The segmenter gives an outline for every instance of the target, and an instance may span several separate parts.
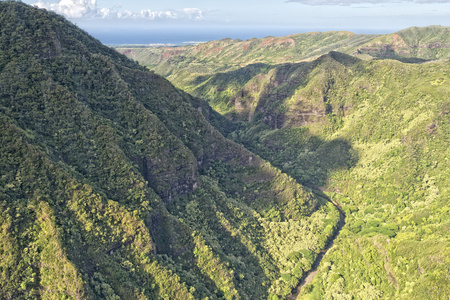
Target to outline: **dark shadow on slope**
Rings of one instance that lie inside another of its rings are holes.
[[[352,168],[359,160],[358,152],[352,148],[351,143],[347,140],[340,138],[328,141],[316,136],[310,134],[308,129],[304,127],[273,130],[265,125],[261,124],[251,126],[234,132],[229,137],[241,143],[254,153],[257,154],[295,179],[301,184],[312,187],[321,187],[325,186],[330,175],[334,171]]]
[[[195,296],[202,299],[210,293],[220,298],[228,298],[219,285],[231,278],[234,286],[242,299],[265,299],[269,296],[267,289],[263,285],[268,279],[259,259],[242,241],[251,236],[252,241],[258,233],[262,235],[263,230],[253,216],[244,216],[245,221],[241,220],[242,216],[236,216],[234,211],[223,194],[207,183],[203,183],[203,188],[191,194],[176,198],[168,207],[169,212],[176,218],[167,215],[154,216],[149,227],[158,245],[165,247],[158,247],[158,257],[167,256],[183,269],[176,271],[188,285],[195,285],[198,290]],[[217,260],[208,259],[215,266],[208,269],[201,269],[199,261],[204,261],[205,251],[211,251]],[[255,245],[259,253],[264,252],[261,241]],[[246,228],[242,226],[243,221],[256,226]],[[276,274],[280,272],[274,265],[271,274]],[[203,239],[205,244],[198,244],[197,238]],[[201,286],[194,278],[201,278]],[[178,222],[177,219],[183,219],[183,223]],[[250,228],[253,232],[244,232]],[[216,281],[220,275],[220,283]]]
[[[310,98],[303,111],[302,118],[306,118],[306,124],[308,119],[319,119],[330,113],[331,105],[328,101],[326,95],[335,83],[336,74],[346,75],[349,69],[362,60],[339,52],[332,51],[311,62],[303,62],[278,65],[271,76],[267,79],[268,83],[260,86],[260,96],[252,101],[246,101],[252,106],[256,105],[254,121],[258,121],[258,118],[268,125],[275,129],[283,127],[287,120],[285,101],[295,95],[301,88],[306,87],[312,78],[311,74],[318,72],[326,74],[332,74],[335,76],[324,76],[323,81],[317,88],[324,96],[319,99]],[[246,87],[243,87],[243,94],[250,91],[244,91]]]
[[[407,56],[399,55],[396,51],[392,45],[386,45],[386,46],[362,48],[358,49],[357,52],[359,54],[366,54],[371,56],[376,59],[388,59],[397,60],[404,63],[417,64],[423,63],[425,62],[432,61],[432,59],[425,59],[412,56]]]
[[[284,122],[283,102],[293,96],[298,89],[307,85],[310,79],[311,72],[318,68],[323,72],[338,72],[343,73],[347,69],[360,62],[362,60],[343,53],[332,51],[311,62],[289,63],[277,65],[269,65],[261,63],[253,64],[231,71],[209,75],[201,75],[184,84],[192,88],[192,94],[208,101],[210,105],[223,112],[226,117],[235,121],[240,120],[245,121],[263,119],[265,123],[275,128],[281,128]],[[314,109],[322,110],[325,114],[326,104]],[[325,88],[330,87],[329,83],[324,83]]]
[[[177,220],[173,216],[177,216],[176,212],[172,215],[168,214],[165,208],[161,208],[159,212],[152,215],[146,222],[148,228],[155,243],[156,249],[155,255],[159,262],[165,267],[173,271],[180,277],[182,282],[185,282],[188,286],[195,287],[194,297],[203,299],[216,291],[216,296],[222,296],[219,288],[211,278],[201,270],[195,258],[194,252],[196,247],[193,236],[193,229]],[[175,203],[179,204],[180,199],[184,199],[187,197],[180,197]]]
[[[396,58],[391,58],[397,60],[403,63],[415,64],[419,64],[431,61],[433,61],[428,59],[424,59],[413,57],[398,57]]]
[[[395,60],[399,61],[403,63],[414,64],[419,64],[432,61],[431,59],[425,59],[414,57],[403,57],[395,55],[391,56],[387,55],[388,56],[380,55],[376,55],[375,58],[381,60],[388,59]]]

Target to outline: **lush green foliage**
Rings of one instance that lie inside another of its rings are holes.
[[[231,136],[306,185],[320,186],[338,193],[334,195],[347,213],[346,224],[336,245],[326,257],[318,275],[304,297],[314,299],[322,298],[375,299],[440,299],[449,294],[448,255],[450,244],[448,231],[449,167],[448,156],[449,115],[448,88],[450,63],[446,61],[414,65],[391,61],[361,62],[346,68],[330,87],[318,94],[310,91],[323,85],[327,67],[311,72],[314,76],[294,93],[293,97],[284,102],[290,105],[284,117],[284,128],[278,129],[256,122],[245,125]],[[295,128],[298,107],[303,99],[315,100],[317,104],[324,98],[322,118],[303,127]],[[331,109],[326,113],[327,103]],[[267,116],[272,107],[268,106]]]
[[[326,228],[336,222],[336,210],[290,177],[236,143],[226,139],[208,121],[217,126],[227,135],[236,126],[210,109],[207,103],[173,87],[169,82],[98,42],[59,16],[15,1],[1,1],[0,9],[0,298],[6,299],[261,299],[286,296],[296,284],[304,271],[329,238]],[[292,250],[301,253],[292,257]]]
[[[213,111],[206,102],[177,89],[168,82],[92,38],[57,15],[13,1],[1,1],[0,6],[0,222],[0,298],[11,299],[44,298],[65,299],[284,299],[310,268],[337,228],[339,214],[335,207],[299,183],[321,189],[342,206],[347,215],[345,227],[322,262],[315,280],[304,289],[301,297],[313,299],[442,299],[450,294],[449,188],[450,168],[448,144],[450,138],[449,61],[409,64],[391,60],[364,61],[336,52],[311,59],[334,49],[364,52],[363,45],[369,42],[374,56],[413,61],[448,57],[443,47],[426,47],[439,41],[446,44],[447,28],[408,29],[390,37],[359,36],[348,33],[321,33],[246,41],[225,40],[192,47],[154,50],[149,60],[184,89],[209,101],[218,111],[241,123],[235,124]],[[261,155],[260,159],[235,141]],[[390,38],[398,44],[389,51]]]

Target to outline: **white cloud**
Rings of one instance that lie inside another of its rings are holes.
[[[186,8],[180,11],[190,19],[195,20],[199,20],[203,19],[203,11],[197,8]]]
[[[372,4],[393,3],[399,3],[403,2],[410,3],[424,4],[431,3],[449,3],[450,0],[288,0],[285,2],[294,2],[307,5],[331,5],[348,6],[354,4]]]
[[[97,7],[96,0],[62,0],[58,3],[46,3],[41,0],[34,4],[34,5],[40,8],[43,8],[54,11],[67,17],[68,18],[80,18],[88,16],[97,15],[98,12]]]
[[[168,19],[178,19],[183,17],[179,16],[172,11],[153,11],[149,9],[145,9],[147,10],[142,10],[138,12],[129,11],[129,10],[122,11],[116,12],[111,12],[109,15],[105,16],[109,18],[130,19],[145,19],[149,20]]]
[[[108,8],[98,8],[96,0],[61,0],[57,3],[50,3],[39,0],[34,6],[54,11],[70,19],[87,18],[121,19],[161,20],[173,20],[175,19],[194,20],[198,21],[203,19],[203,15],[205,11],[197,8],[186,8],[177,10],[155,11],[148,9],[144,9],[139,11],[119,10],[122,6],[116,6],[112,9]]]
[[[102,18],[106,18],[111,14],[111,10],[108,8],[103,8],[97,11],[99,12],[96,14]]]

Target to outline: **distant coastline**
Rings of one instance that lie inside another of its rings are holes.
[[[183,42],[179,44],[167,43],[168,44],[163,43],[159,43],[141,44],[120,44],[108,45],[113,47],[117,46],[133,48],[140,48],[159,47],[177,47],[187,45],[196,45],[208,42],[206,41],[190,41],[186,42]]]
[[[163,28],[153,28],[130,30],[96,30],[86,28],[85,30],[104,44],[109,46],[130,45],[141,47],[147,47],[176,46],[196,44],[214,40],[220,40],[226,38],[247,40],[253,38],[263,38],[269,36],[285,36],[293,34],[320,31],[337,31],[325,28],[323,29],[281,28],[229,28],[194,30],[189,28],[176,30],[172,28],[167,29]],[[348,29],[341,29],[346,31],[350,31],[354,33],[373,34],[383,34],[395,32],[395,30],[376,30]]]

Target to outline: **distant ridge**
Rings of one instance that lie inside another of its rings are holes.
[[[296,34],[283,37],[268,37],[261,39],[240,40],[224,39],[217,41],[211,41],[200,45],[170,48],[148,49],[135,49],[128,47],[117,46],[116,49],[144,65],[153,69],[161,75],[168,76],[178,69],[198,73],[212,73],[235,69],[249,64],[258,63],[275,64],[307,61],[318,57],[331,51],[336,51],[353,55],[364,59],[381,58],[396,59],[407,62],[420,62],[431,60],[450,58],[450,28],[442,26],[429,26],[427,27],[411,27],[392,34],[378,35],[356,34],[346,31],[315,32]]]
[[[411,27],[391,34],[380,36],[366,43],[358,48],[353,54],[367,54],[373,57],[380,58],[385,58],[396,59],[407,62],[417,62],[429,60],[447,59],[450,58],[450,27],[438,26],[429,26],[427,27]]]

